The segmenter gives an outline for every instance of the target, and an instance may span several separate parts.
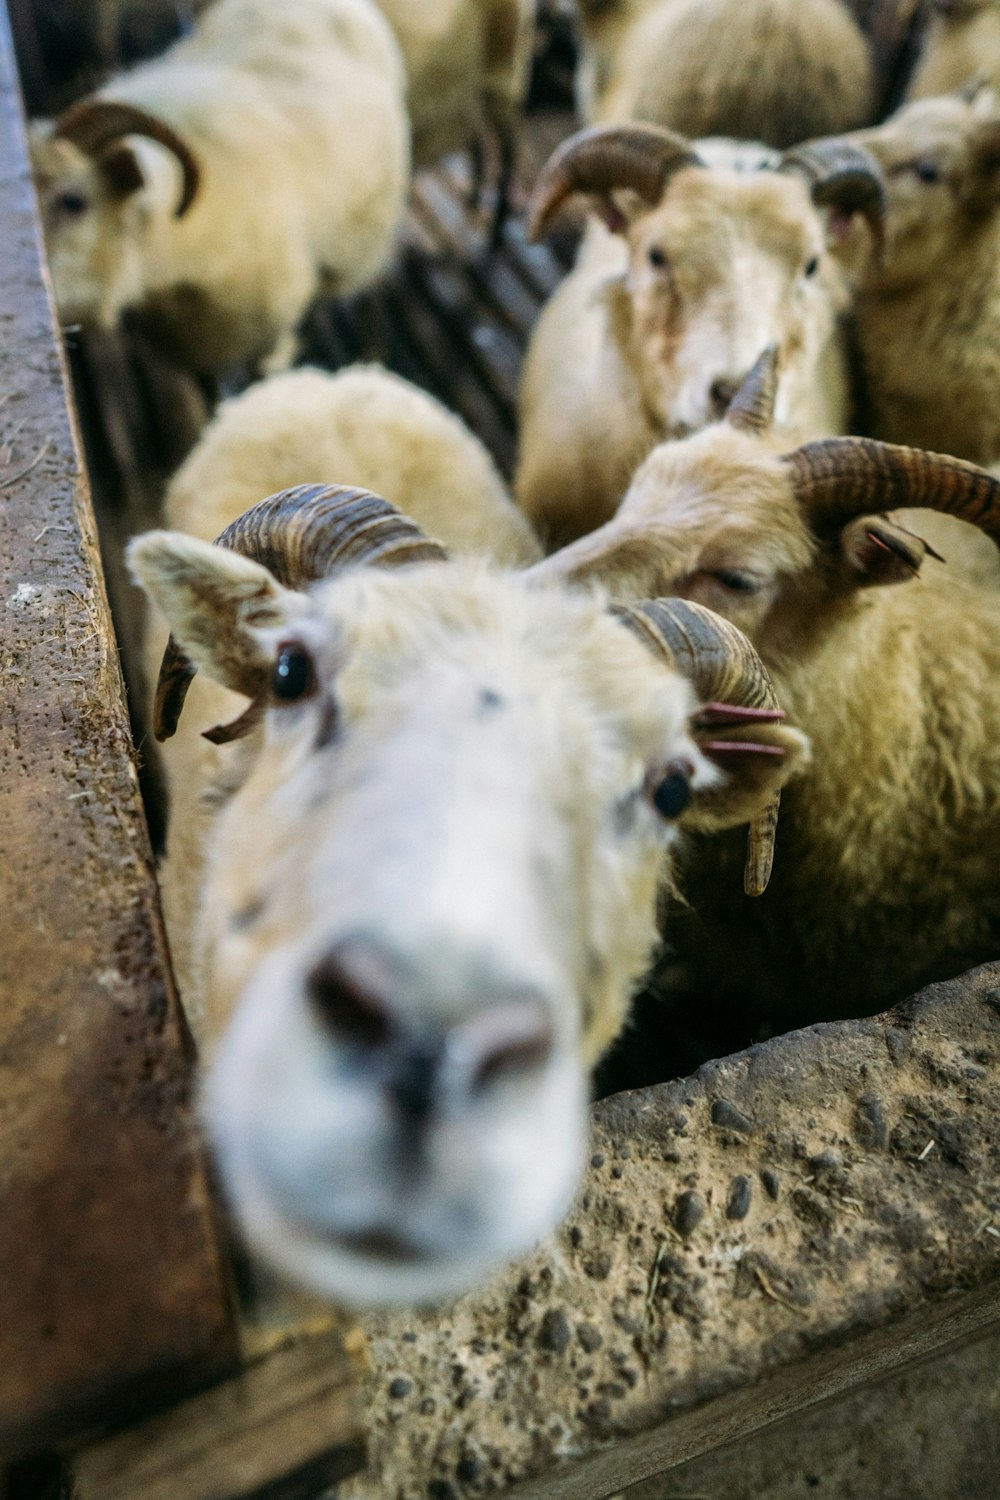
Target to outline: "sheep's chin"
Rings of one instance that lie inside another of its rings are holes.
[[[345,1305],[361,1309],[399,1305],[429,1304],[453,1299],[476,1286],[514,1256],[510,1247],[494,1247],[491,1254],[476,1255],[467,1244],[458,1256],[447,1256],[440,1247],[412,1244],[396,1227],[376,1225],[340,1235],[325,1225],[313,1225],[284,1211],[248,1162],[236,1163],[228,1153],[222,1167],[236,1215],[253,1253],[271,1269],[306,1290]],[[523,1247],[524,1254],[533,1247],[530,1243]]]

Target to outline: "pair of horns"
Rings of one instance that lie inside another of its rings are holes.
[[[367,491],[342,486],[300,485],[264,500],[229,525],[215,543],[262,564],[285,586],[299,590],[352,566],[396,567],[447,559],[448,553],[392,504]],[[690,680],[700,700],[773,715],[778,709],[766,670],[746,638],[732,625],[702,607],[680,600],[658,600],[617,607],[614,612],[653,652]],[[154,707],[154,731],[159,741],[171,737],[176,729],[188,689],[197,669],[171,636],[162,660]],[[776,800],[751,826],[745,884],[750,895],[765,890],[771,866],[777,811]]]
[[[615,190],[630,189],[651,206],[659,202],[672,176],[685,167],[705,165],[692,142],[680,134],[661,127],[632,123],[592,127],[578,132],[562,143],[545,164],[534,187],[528,211],[528,235],[535,240],[542,236],[565,201],[575,193],[595,194],[606,199]],[[783,155],[776,170],[806,177],[817,206],[835,206],[850,214],[862,213],[877,239],[881,234],[885,209],[883,177],[877,163],[867,151],[841,138],[828,138],[796,147]]]
[[[99,97],[92,97],[78,102],[60,116],[56,123],[54,134],[71,142],[87,156],[97,157],[110,146],[130,135],[138,135],[154,140],[172,152],[180,165],[183,177],[181,196],[174,217],[181,218],[190,207],[197,193],[200,179],[200,169],[196,158],[184,139],[168,124],[143,110],[126,102]]]

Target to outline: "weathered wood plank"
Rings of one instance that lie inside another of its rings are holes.
[[[364,1437],[358,1414],[355,1362],[345,1348],[343,1329],[332,1335],[308,1339],[263,1358],[232,1380],[77,1456],[74,1468],[74,1500],[312,1500],[325,1487],[354,1473],[364,1462]],[[276,1479],[277,1456],[285,1471]]]
[[[90,1423],[123,1420],[128,1413],[222,1373],[234,1356],[225,1271],[216,1239],[211,1195],[187,1104],[192,1059],[169,976],[146,829],[140,809],[117,658],[101,577],[89,499],[65,392],[64,372],[41,271],[37,229],[5,9],[0,5],[0,443],[0,1454],[17,1454]]]

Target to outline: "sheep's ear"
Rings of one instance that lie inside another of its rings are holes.
[[[238,554],[178,533],[154,530],[131,542],[127,555],[132,575],[163,614],[177,642],[210,677],[232,690],[254,697],[271,669],[274,635],[299,620],[309,607],[305,596],[283,587],[265,567]]]
[[[880,515],[863,515],[854,519],[843,528],[839,535],[839,544],[849,583],[856,588],[907,582],[918,574],[924,559],[928,554],[943,561],[928,543],[889,517]]]
[[[124,199],[145,186],[145,181],[137,154],[133,148],[122,140],[103,152],[99,160],[100,172],[114,197]]]
[[[801,731],[782,723],[759,723],[698,733],[697,738],[702,752],[723,772],[724,780],[714,787],[697,792],[690,811],[688,825],[708,832],[748,823],[760,814],[791,778],[802,772],[810,762],[811,743]]]

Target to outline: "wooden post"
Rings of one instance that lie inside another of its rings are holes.
[[[6,14],[0,5],[0,638],[0,1454],[9,1458],[71,1435],[85,1425],[113,1422],[218,1377],[234,1363],[235,1342],[208,1181],[188,1108],[192,1054],[170,979],[147,835],[139,800],[118,661],[100,572],[89,497],[67,398],[61,352],[45,288],[38,230]]]

